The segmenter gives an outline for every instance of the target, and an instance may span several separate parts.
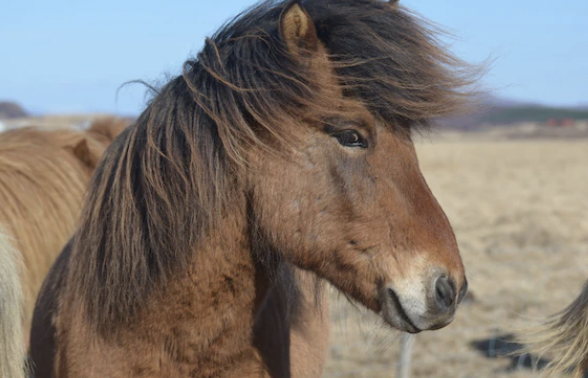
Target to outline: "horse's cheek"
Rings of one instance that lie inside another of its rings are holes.
[[[263,170],[264,174],[258,181],[254,191],[255,216],[259,221],[258,226],[276,247],[285,250],[297,249],[297,253],[306,252],[317,249],[317,245],[324,236],[324,224],[325,218],[329,219],[333,204],[333,185],[329,172],[330,158],[318,156],[316,149],[313,154],[300,154],[296,160],[280,159],[265,162]]]

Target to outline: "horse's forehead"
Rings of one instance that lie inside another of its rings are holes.
[[[400,164],[406,164],[414,162],[417,159],[416,150],[410,136],[403,130],[387,124],[378,123],[378,135],[377,140],[378,146],[376,156],[380,159],[389,163]]]

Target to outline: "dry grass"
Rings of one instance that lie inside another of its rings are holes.
[[[418,334],[414,347],[412,377],[458,378],[463,377],[501,377],[518,378],[539,377],[539,373],[528,370],[509,369],[511,362],[508,358],[487,359],[470,346],[470,341],[488,338],[535,321],[561,309],[575,298],[588,274],[588,139],[542,140],[502,140],[482,134],[474,137],[426,138],[417,145],[422,168],[430,185],[454,226],[468,274],[473,302],[462,305],[454,323],[443,330]],[[388,330],[374,317],[353,309],[347,302],[333,293],[331,350],[324,377],[394,377],[399,346],[400,334]]]

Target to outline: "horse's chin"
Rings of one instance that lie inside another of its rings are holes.
[[[392,327],[400,331],[412,334],[416,334],[422,332],[422,330],[418,328],[411,323],[405,320],[400,316],[394,315],[390,316],[389,314],[380,314],[385,322]]]
[[[380,296],[381,308],[380,315],[385,322],[392,327],[404,332],[413,333],[413,334],[421,332],[423,330],[418,327],[407,313],[393,290],[385,290],[383,294]]]
[[[419,313],[418,309],[427,308],[424,304],[419,303],[415,300],[401,300],[393,289],[386,288],[380,296],[381,309],[380,314],[384,321],[392,327],[404,332],[414,334],[419,333],[425,330],[436,330],[444,327],[451,323],[454,317],[453,316],[441,322],[430,322],[423,314]]]

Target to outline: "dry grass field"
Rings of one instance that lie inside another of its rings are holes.
[[[539,319],[561,309],[575,297],[588,276],[588,138],[548,139],[516,139],[500,138],[495,134],[443,137],[438,135],[424,136],[417,145],[422,169],[433,191],[446,212],[455,230],[468,275],[472,299],[462,305],[454,322],[445,329],[419,334],[415,339],[411,377],[461,378],[486,377],[524,378],[539,377],[540,373],[514,366],[509,358],[488,359],[470,345],[471,341],[486,339],[533,324]],[[329,358],[324,377],[362,377],[379,378],[395,376],[400,334],[389,330],[374,316],[355,309],[333,292],[331,307],[332,329]]]

